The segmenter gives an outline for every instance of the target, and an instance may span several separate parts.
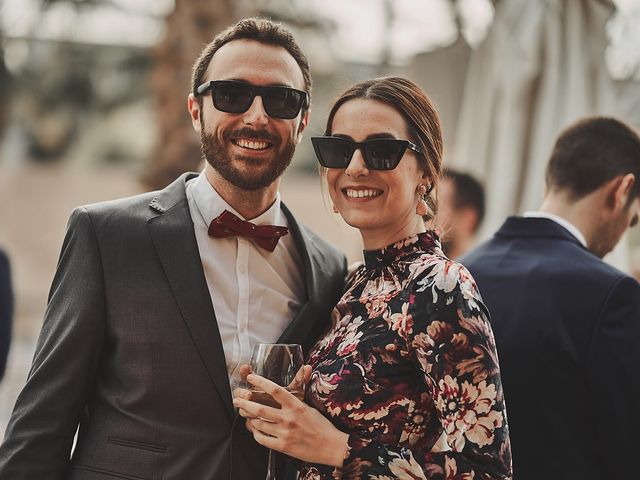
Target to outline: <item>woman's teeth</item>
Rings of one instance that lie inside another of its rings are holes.
[[[379,196],[382,192],[378,190],[367,189],[365,190],[346,189],[346,195],[350,198],[359,198],[374,197]]]

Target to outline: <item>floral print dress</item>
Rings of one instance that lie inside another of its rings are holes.
[[[393,479],[435,479],[458,480],[511,478],[511,455],[505,406],[494,339],[487,313],[472,277],[464,267],[445,258],[436,233],[426,231],[380,250],[365,251],[365,263],[348,282],[346,291],[332,313],[332,326],[309,353],[309,362],[313,368],[308,397],[308,402],[330,419],[339,430],[350,433],[348,454],[341,468],[312,464],[302,465],[299,478],[303,480],[346,479],[388,480]]]

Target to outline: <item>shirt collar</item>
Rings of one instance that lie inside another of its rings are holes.
[[[224,200],[209,182],[203,170],[194,181],[192,192],[193,198],[198,210],[207,226],[226,209],[245,221],[246,219]],[[281,209],[281,200],[279,191],[278,191],[274,202],[267,210],[257,217],[250,221],[257,225],[265,225],[288,226]]]
[[[529,218],[545,218],[551,220],[555,222],[566,229],[570,233],[587,249],[587,244],[586,239],[582,233],[577,227],[567,220],[557,215],[550,213],[546,212],[534,211],[527,211],[521,216]]]

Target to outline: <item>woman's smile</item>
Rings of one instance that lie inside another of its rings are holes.
[[[367,201],[383,195],[383,190],[364,186],[362,187],[345,187],[341,189],[342,193],[351,201]]]

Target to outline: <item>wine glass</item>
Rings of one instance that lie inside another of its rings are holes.
[[[302,400],[304,396],[303,365],[304,360],[301,344],[273,344],[259,343],[254,346],[250,363],[252,373],[262,376],[283,387]],[[248,383],[247,387],[252,393],[251,400],[275,408],[281,408],[280,404],[267,393]],[[266,480],[276,480],[274,453],[270,448]]]

